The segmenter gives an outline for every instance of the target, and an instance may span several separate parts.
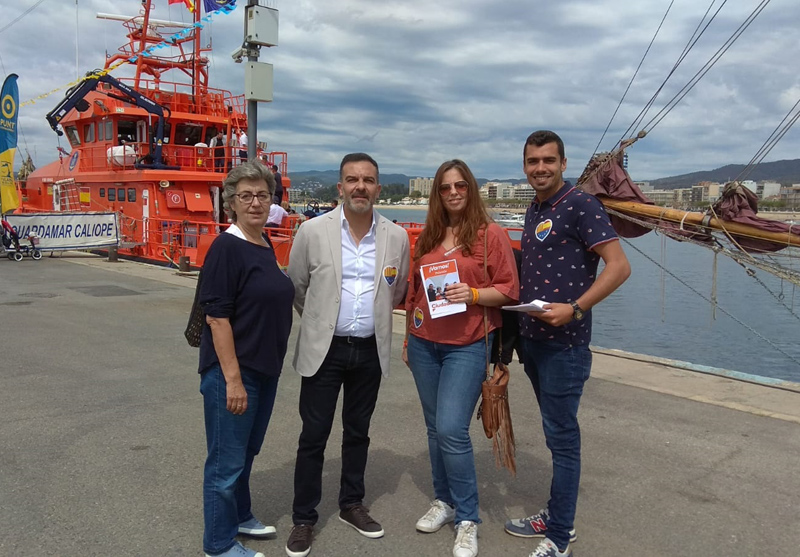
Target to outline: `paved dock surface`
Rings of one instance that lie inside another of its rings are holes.
[[[205,442],[196,352],[181,337],[193,296],[194,281],[168,270],[129,262],[109,263],[92,256],[0,262],[0,307],[3,354],[0,369],[0,556],[202,556],[202,472]],[[614,357],[596,355],[592,379],[587,384],[580,415],[583,435],[583,475],[576,523],[579,539],[574,545],[575,557],[662,556],[800,556],[800,394]],[[426,511],[432,496],[423,419],[412,377],[399,359],[400,342],[395,343],[392,376],[384,382],[371,430],[372,444],[367,474],[367,504],[388,533],[380,540],[365,539],[337,519],[340,432],[338,420],[328,447],[323,496],[311,557],[366,556],[448,557],[452,555],[453,529],[449,526],[434,534],[415,533],[414,521]],[[537,511],[546,502],[550,478],[550,463],[532,390],[519,365],[514,365],[511,396],[519,469],[516,478],[495,467],[490,445],[477,422],[473,429],[481,502],[480,556],[527,556],[536,544],[503,534],[503,520]],[[272,422],[252,475],[254,510],[259,518],[278,527],[277,539],[246,542],[269,557],[281,557],[290,528],[294,458],[300,425],[297,408],[300,381],[287,358]]]

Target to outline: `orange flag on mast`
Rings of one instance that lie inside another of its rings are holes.
[[[168,0],[168,4],[172,5],[173,4],[184,4],[190,12],[194,13],[195,7],[194,1],[192,0]]]

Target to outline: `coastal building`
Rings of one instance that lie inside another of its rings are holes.
[[[703,185],[696,185],[691,187],[691,192],[690,197],[692,205],[699,205],[703,203],[708,201],[708,192],[707,188]]]
[[[755,181],[751,180],[745,180],[741,182],[741,184],[752,192],[757,194],[757,184]]]
[[[757,188],[757,194],[760,199],[764,199],[772,197],[780,196],[781,184],[777,182],[765,181],[758,183]]]
[[[679,188],[674,190],[674,207],[679,208],[688,206],[692,204],[692,188]]]
[[[289,203],[297,203],[302,202],[305,195],[305,191],[298,188],[288,188]]]
[[[651,185],[649,181],[635,181],[634,184],[635,185],[643,192],[649,192],[654,191],[654,187]]]
[[[530,202],[534,200],[535,194],[535,190],[529,185],[531,184],[520,184],[513,186],[513,198],[519,200]]]
[[[433,177],[417,177],[409,180],[409,195],[416,191],[420,192],[422,197],[428,197],[430,194],[433,182]]]
[[[532,201],[535,195],[535,191],[528,183],[518,184],[513,184],[510,182],[488,182],[479,189],[482,199],[511,200],[515,200]]]
[[[708,182],[707,187],[706,200],[710,203],[716,202],[720,197],[724,188],[724,184],[716,182]]]
[[[647,193],[647,197],[652,200],[655,205],[662,206],[673,206],[675,198],[674,190],[652,190]]]
[[[790,186],[782,187],[780,191],[780,200],[786,203],[789,207],[794,208],[800,208],[800,184],[793,184]]]

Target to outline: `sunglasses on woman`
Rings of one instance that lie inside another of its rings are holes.
[[[462,194],[466,192],[469,186],[468,181],[461,180],[451,184],[445,183],[440,184],[438,190],[440,195],[444,196],[450,194],[452,188],[454,188],[457,192]]]

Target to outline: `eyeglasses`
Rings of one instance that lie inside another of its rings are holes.
[[[260,192],[254,195],[252,192],[242,192],[244,193],[233,194],[244,204],[251,204],[256,197],[261,204],[266,204],[270,199],[270,195],[265,192]]]
[[[455,188],[458,193],[462,193],[466,192],[469,186],[467,181],[462,180],[451,184],[443,183],[439,185],[439,195],[448,195],[453,187]]]

